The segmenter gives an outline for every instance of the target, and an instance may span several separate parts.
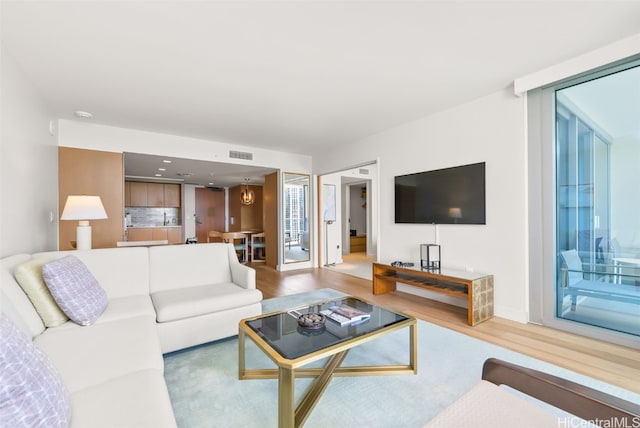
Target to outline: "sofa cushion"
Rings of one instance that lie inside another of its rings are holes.
[[[452,404],[446,408],[427,423],[424,428],[430,428],[466,427],[489,428],[513,426],[527,428],[554,427],[558,426],[558,417],[518,395],[487,381],[482,380]]]
[[[61,374],[63,380],[72,394],[80,389],[101,383],[107,380],[145,369],[155,369],[162,373],[164,368],[159,339],[157,335],[156,324],[148,315],[107,322],[100,322],[87,327],[66,328],[60,327],[47,329],[44,333],[34,339],[34,343],[48,355]]]
[[[239,264],[232,245],[223,243],[210,243],[206,244],[157,246],[149,248],[150,272],[150,290],[152,294],[159,291],[187,288],[206,284],[227,283],[232,281],[230,266],[230,251],[235,258],[235,262]]]
[[[72,394],[72,401],[74,409],[71,428],[114,428],[175,428],[176,424],[167,388],[162,373],[156,370],[145,370],[111,379],[105,382],[76,392]]]
[[[126,297],[136,295],[149,295],[149,255],[147,247],[137,247],[133,248],[113,248],[97,249],[79,252],[77,256],[84,263],[107,292],[109,300],[121,297]]]
[[[69,318],[80,325],[91,325],[102,314],[107,304],[107,295],[95,278],[83,263],[76,257],[71,255],[43,265],[42,274],[45,282],[56,302]]]
[[[155,323],[156,318],[156,314],[152,304],[151,297],[147,296],[133,296],[118,298],[109,301],[106,309],[94,324],[108,323],[113,321],[124,320],[130,318],[143,316],[147,317]],[[56,332],[65,329],[79,329],[85,327],[69,321],[64,324],[56,328]]]
[[[258,303],[262,300],[262,294],[259,290],[242,288],[232,283],[224,283],[220,284],[211,284],[178,289],[155,292],[151,296],[156,310],[158,323],[188,318],[210,313],[222,311]]]
[[[69,394],[57,372],[46,355],[33,345],[32,341],[25,334],[18,330],[5,314],[1,314],[0,319],[0,426],[7,427],[67,427],[71,418],[71,400]]]
[[[20,254],[5,258],[0,261],[0,293],[1,311],[9,317],[20,331],[24,332],[27,336],[32,338],[40,334],[45,330],[45,326],[30,300],[21,288],[15,279],[14,275],[15,267],[29,260],[31,256],[24,254]]]
[[[76,251],[71,253],[82,261],[105,290],[109,300],[116,298],[137,295],[149,295],[149,256],[147,247],[133,247],[131,248],[111,248],[93,249],[89,251]],[[70,255],[69,251],[39,252],[32,256],[37,257],[45,255],[60,258]]]
[[[87,327],[66,328],[60,327],[50,328],[34,339],[34,343],[48,355],[59,371],[63,381],[72,394],[77,390],[104,382],[109,379],[146,369],[165,370],[155,322],[148,315],[107,322],[100,322]]]
[[[16,267],[14,274],[17,281],[34,306],[46,327],[56,327],[70,320],[55,301],[43,279],[41,266],[56,259],[51,255],[44,255],[32,259]]]

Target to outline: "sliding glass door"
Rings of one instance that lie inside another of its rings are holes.
[[[555,96],[556,128],[556,288],[555,317],[640,336],[640,172],[640,66],[556,89]]]

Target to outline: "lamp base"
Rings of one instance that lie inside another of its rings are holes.
[[[440,270],[441,265],[441,261],[440,244],[421,244],[420,248],[421,268],[428,270]]]
[[[92,247],[92,229],[88,221],[80,221],[76,229],[76,250],[90,250]]]

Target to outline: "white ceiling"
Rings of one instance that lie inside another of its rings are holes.
[[[59,118],[73,119],[73,110],[91,111],[95,123],[167,133],[306,154],[322,148],[350,142],[417,118],[437,112],[510,86],[514,79],[640,32],[640,1],[297,1],[1,1],[2,47],[16,60]]]
[[[220,163],[163,156],[156,156],[132,153],[124,153],[124,164],[126,179],[134,181],[148,181],[153,180],[182,182],[186,184],[192,184],[210,187],[232,187],[245,183],[252,185],[263,185],[265,175],[275,172],[274,169],[225,163]],[[156,177],[157,173],[162,177]]]

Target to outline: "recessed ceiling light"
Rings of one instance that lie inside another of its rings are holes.
[[[159,171],[166,171],[166,168],[158,168]]]
[[[212,182],[208,183],[208,185],[215,185],[213,184],[215,183]]]
[[[92,118],[93,115],[91,113],[84,111],[78,110],[74,112],[74,115],[79,118],[83,118],[88,119]]]
[[[166,163],[169,164],[173,162],[170,160],[163,160],[163,163]]]
[[[155,174],[156,177],[162,177],[162,174]]]

